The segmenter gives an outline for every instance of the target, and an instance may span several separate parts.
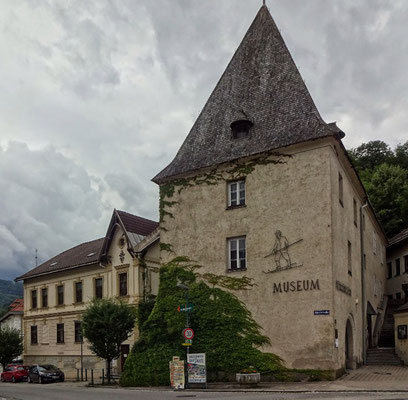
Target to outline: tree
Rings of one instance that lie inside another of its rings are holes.
[[[4,328],[0,328],[0,362],[2,365],[4,370],[7,364],[11,363],[16,357],[20,356],[23,352],[23,341],[21,333],[18,329],[6,327]]]
[[[408,170],[408,142],[407,140],[404,144],[400,144],[396,147],[395,152],[395,164],[407,170]]]
[[[392,236],[396,234],[406,227],[408,222],[408,171],[398,166],[386,164],[384,163],[375,168],[372,173],[362,173],[361,177],[373,206],[388,236]]]
[[[377,140],[375,141],[371,141],[367,143],[364,143],[358,147],[349,151],[349,154],[356,168],[360,171],[367,169],[373,170],[377,166],[381,164],[386,162],[391,163],[393,162],[394,154],[389,145],[382,141]]]
[[[94,299],[84,312],[82,320],[82,329],[83,335],[90,343],[90,349],[99,357],[106,360],[108,383],[110,383],[111,373],[111,361],[120,356],[120,346],[124,341],[128,339],[135,327],[136,317],[136,310],[132,307],[125,304],[115,299]]]
[[[129,386],[169,385],[169,362],[174,355],[185,359],[185,349],[181,344],[183,340],[181,333],[185,325],[185,314],[176,310],[178,306],[185,303],[185,293],[176,287],[177,282],[182,282],[189,287],[189,299],[194,305],[194,310],[191,315],[190,321],[195,333],[193,348],[195,352],[205,352],[207,356],[207,371],[215,378],[216,373],[235,373],[251,365],[255,366],[259,372],[270,373],[282,370],[281,360],[273,354],[260,352],[259,348],[269,343],[269,338],[261,334],[262,328],[257,324],[244,304],[232,292],[223,290],[214,285],[231,288],[238,287],[242,283],[248,288],[252,283],[232,278],[208,274],[200,275],[194,267],[174,261],[161,267],[159,290],[153,310],[147,320],[140,327],[140,336],[127,359],[124,372],[121,377],[121,385]],[[206,282],[211,282],[209,286]]]

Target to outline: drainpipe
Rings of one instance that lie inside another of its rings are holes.
[[[364,242],[363,219],[363,215],[364,209],[368,206],[367,199],[364,205],[360,207],[360,234],[361,256],[361,282],[362,304],[361,306],[362,310],[362,339],[363,361],[364,366],[366,363],[366,313],[365,311],[366,307],[365,290],[364,255]]]

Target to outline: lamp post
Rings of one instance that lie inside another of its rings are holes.
[[[186,302],[186,307],[188,307],[189,301],[189,292],[190,288],[186,285],[180,282],[178,282],[176,286],[176,287],[180,289],[185,290]],[[185,380],[185,387],[188,388],[188,362],[189,350],[189,346],[186,346],[186,361]],[[186,311],[186,328],[189,328],[189,315],[190,311]]]

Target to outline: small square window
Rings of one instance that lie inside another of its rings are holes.
[[[242,206],[246,204],[246,191],[245,180],[241,180],[239,181],[229,182],[228,185],[228,207],[235,207]]]
[[[243,270],[247,268],[246,251],[246,237],[239,237],[237,238],[228,239],[228,252],[229,256],[228,265],[228,269],[232,271],[237,270]]]

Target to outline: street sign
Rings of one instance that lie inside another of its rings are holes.
[[[185,328],[182,333],[185,339],[193,339],[194,335],[194,333],[193,329],[189,328]]]
[[[315,310],[314,313],[314,315],[330,315],[330,310]]]
[[[189,341],[185,340],[187,341],[181,344],[184,346],[191,346],[192,345],[192,341]]]
[[[197,353],[195,354],[188,354],[187,359],[188,383],[206,383],[206,366],[205,353]]]
[[[177,309],[179,313],[180,312],[192,312],[194,307],[192,303],[190,303],[183,305],[179,305]]]

